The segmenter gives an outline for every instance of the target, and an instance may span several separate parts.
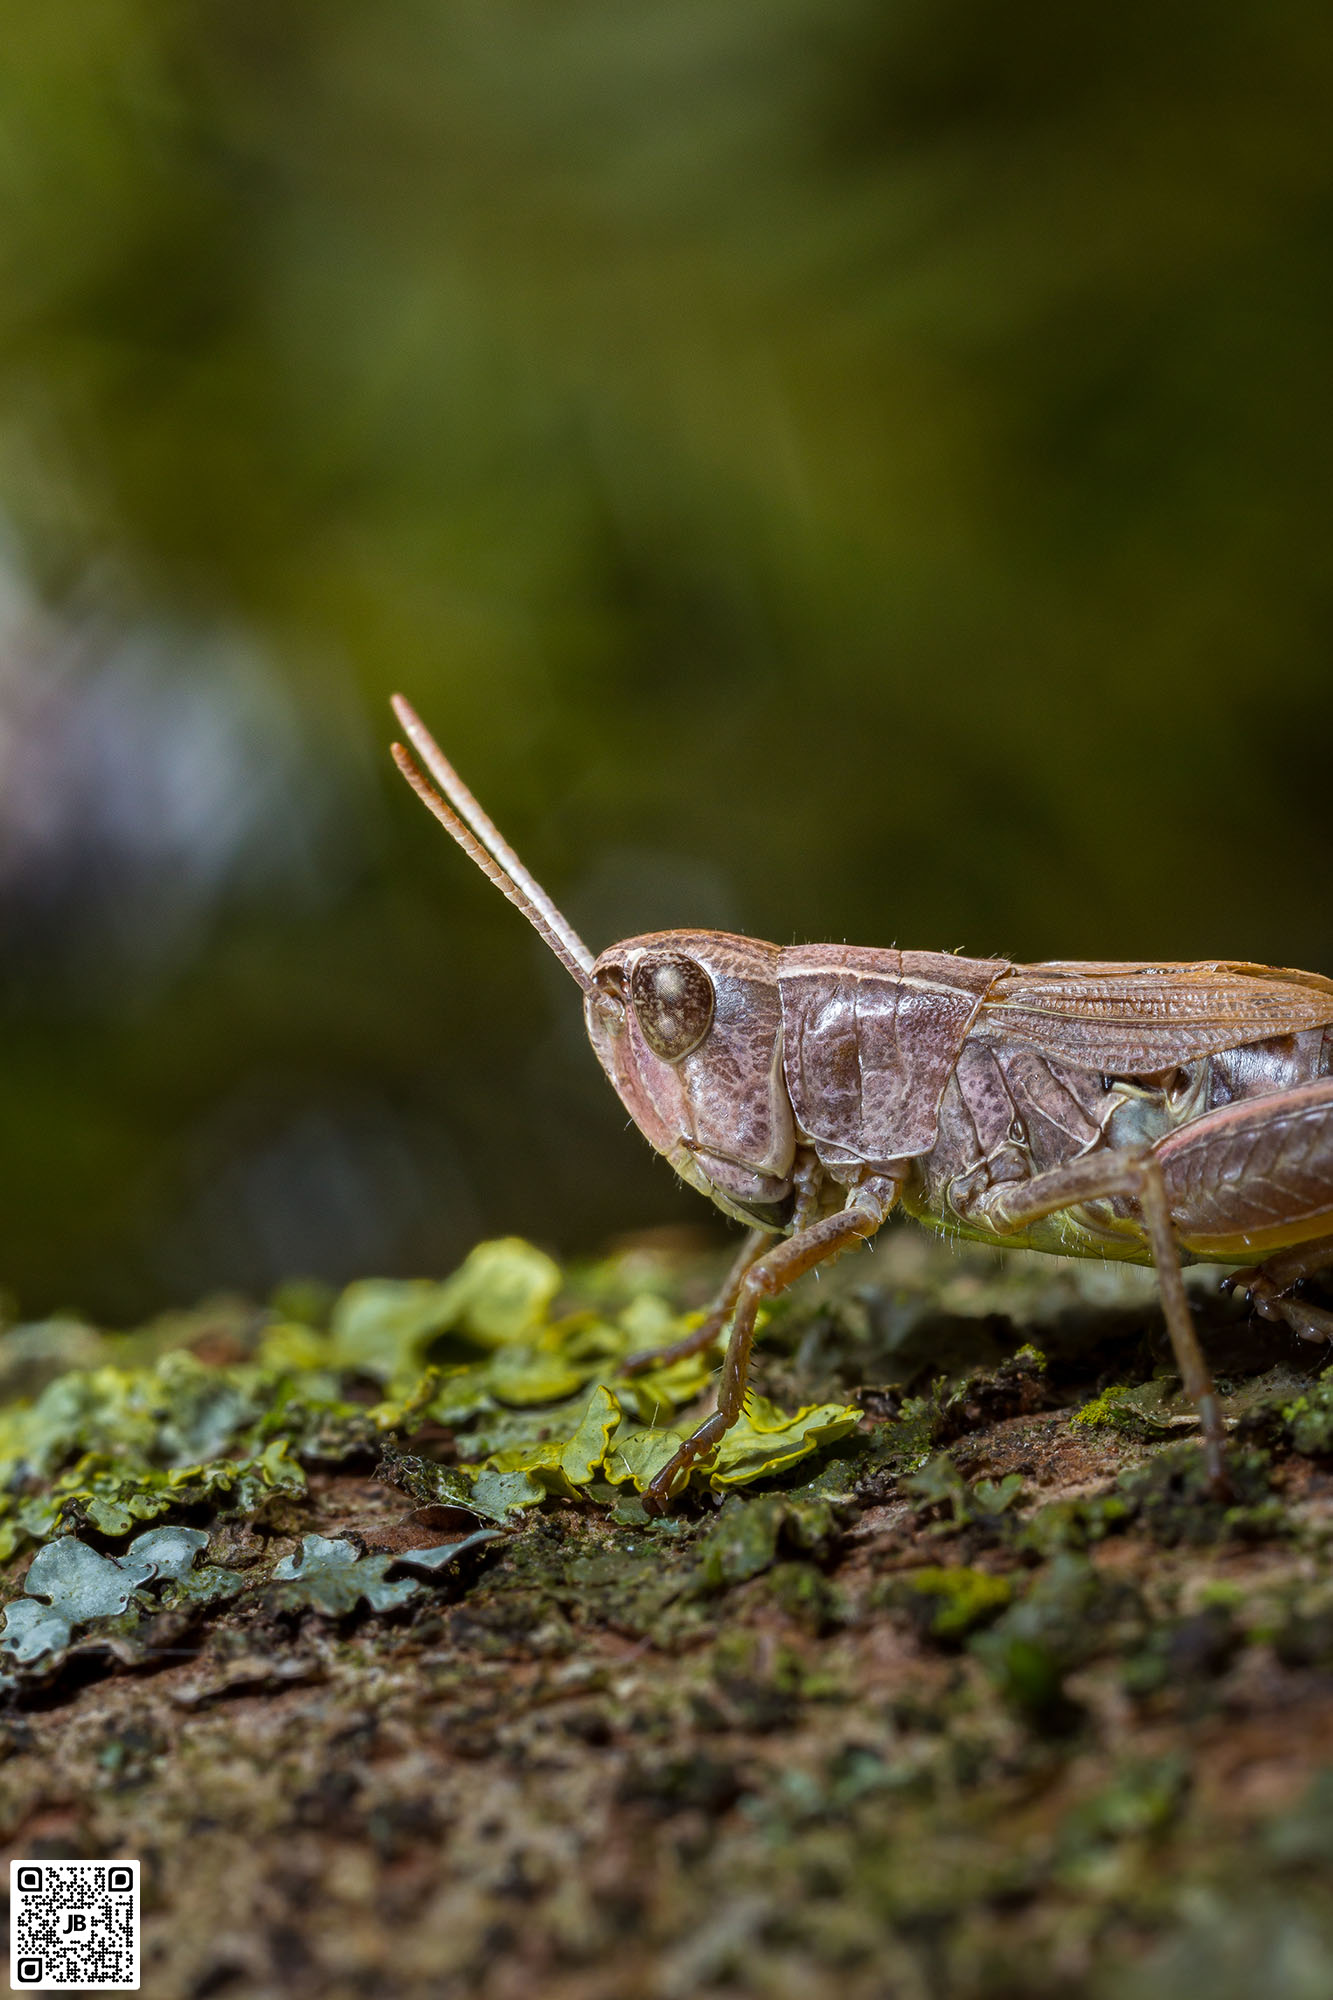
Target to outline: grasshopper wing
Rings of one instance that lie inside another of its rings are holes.
[[[1118,1075],[1144,1075],[1236,1046],[1333,1024],[1333,981],[1304,971],[1226,961],[1183,963],[1087,962],[1069,961],[1016,966],[1000,976],[984,1001],[977,1028],[1074,1065]]]

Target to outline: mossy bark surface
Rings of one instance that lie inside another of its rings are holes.
[[[658,1523],[605,1455],[587,1372],[569,1389],[596,1327],[698,1307],[717,1269],[706,1255],[645,1247],[564,1280],[532,1321],[425,1324],[381,1367],[367,1325],[289,1296],[274,1314],[224,1303],[129,1338],[70,1327],[0,1343],[16,1426],[42,1418],[46,1448],[11,1474],[10,1630],[36,1634],[9,1654],[0,1805],[11,1855],[140,1857],[144,1884],[143,1992],[150,1996],[480,1996],[674,2000],[689,1995],[990,2000],[1022,1995],[1154,2000],[1199,1985],[1215,2000],[1322,2000],[1333,1984],[1333,1380],[1323,1352],[1256,1324],[1204,1274],[1192,1292],[1232,1419],[1233,1499],[1206,1496],[1192,1417],[1178,1397],[1148,1274],[959,1250],[897,1229],[774,1312],[758,1353],[756,1387],[779,1409],[859,1410],[799,1458],[716,1491],[702,1486]],[[23,1590],[29,1564],[73,1535],[101,1597]],[[492,1470],[536,1489],[485,1487],[467,1468],[480,1444],[526,1463]],[[114,1409],[135,1431],[136,1475],[118,1488]],[[407,1351],[430,1369],[415,1397],[388,1381]],[[412,1552],[469,1541],[431,1568]]]

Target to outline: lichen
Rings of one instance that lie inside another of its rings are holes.
[[[1333,1369],[1328,1369],[1308,1391],[1282,1407],[1281,1414],[1286,1425],[1293,1448],[1303,1454],[1313,1456],[1333,1456]]]
[[[1111,1385],[1072,1414],[1069,1421],[1074,1425],[1092,1428],[1105,1426],[1119,1428],[1122,1407],[1126,1399],[1132,1392],[1129,1385]]]
[[[1008,1606],[1014,1593],[1010,1579],[964,1566],[953,1568],[927,1567],[898,1579],[887,1600],[921,1608],[920,1627],[935,1639],[944,1642],[958,1642]]]
[[[874,1385],[875,1300],[850,1264],[787,1302],[761,1346],[737,1485],[699,1479],[665,1519],[647,1515],[640,1490],[658,1453],[705,1409],[710,1356],[646,1393],[616,1375],[617,1356],[695,1324],[697,1264],[640,1254],[573,1271],[504,1243],[440,1286],[363,1285],[341,1300],[232,1312],[217,1360],[217,1310],[121,1336],[81,1328],[44,1384],[27,1344],[0,1419],[10,1472],[1,1520],[17,1531],[0,1652],[9,1709],[0,1731],[0,1814],[12,1839],[146,1859],[146,1947],[157,1991],[276,1990],[300,2000],[342,2000],[371,1986],[416,2000],[546,1989],[674,1995],[715,1987],[765,2000],[836,1987],[849,2000],[1164,1995],[1201,1963],[1218,1989],[1306,2000],[1295,1976],[1330,1985],[1328,1741],[1333,1740],[1333,1475],[1317,1424],[1322,1386],[1228,1318],[1226,1398],[1239,1419],[1229,1497],[1213,1496],[1155,1341],[1151,1307],[1078,1310],[1074,1277],[1048,1260],[1020,1261],[1013,1284],[970,1251],[911,1263],[914,1353],[975,1307],[988,1358],[902,1387]],[[1104,1381],[1150,1392],[1170,1426],[1071,1423]],[[892,1238],[875,1260],[899,1298]]]

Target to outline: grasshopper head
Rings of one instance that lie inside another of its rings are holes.
[[[419,758],[441,789],[427,783],[403,746],[393,745],[397,766],[431,811],[501,892],[522,911],[584,992],[587,1031],[598,1059],[636,1125],[685,1180],[740,1220],[781,1227],[789,1207],[794,1146],[793,1117],[783,1078],[777,947],[745,937],[710,931],[673,931],[632,938],[595,958],[509,847],[406,702],[396,696],[393,708]]]
[[[782,1073],[777,947],[748,937],[709,931],[671,931],[634,938],[607,949],[595,962],[584,1011],[589,1037],[606,1074],[640,1130],[686,1181],[741,1220],[780,1225],[791,1189],[795,1129]]]

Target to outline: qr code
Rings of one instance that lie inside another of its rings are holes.
[[[12,1860],[10,1870],[11,1900],[11,1990],[138,1990],[140,1982],[138,1861],[60,1861]]]

